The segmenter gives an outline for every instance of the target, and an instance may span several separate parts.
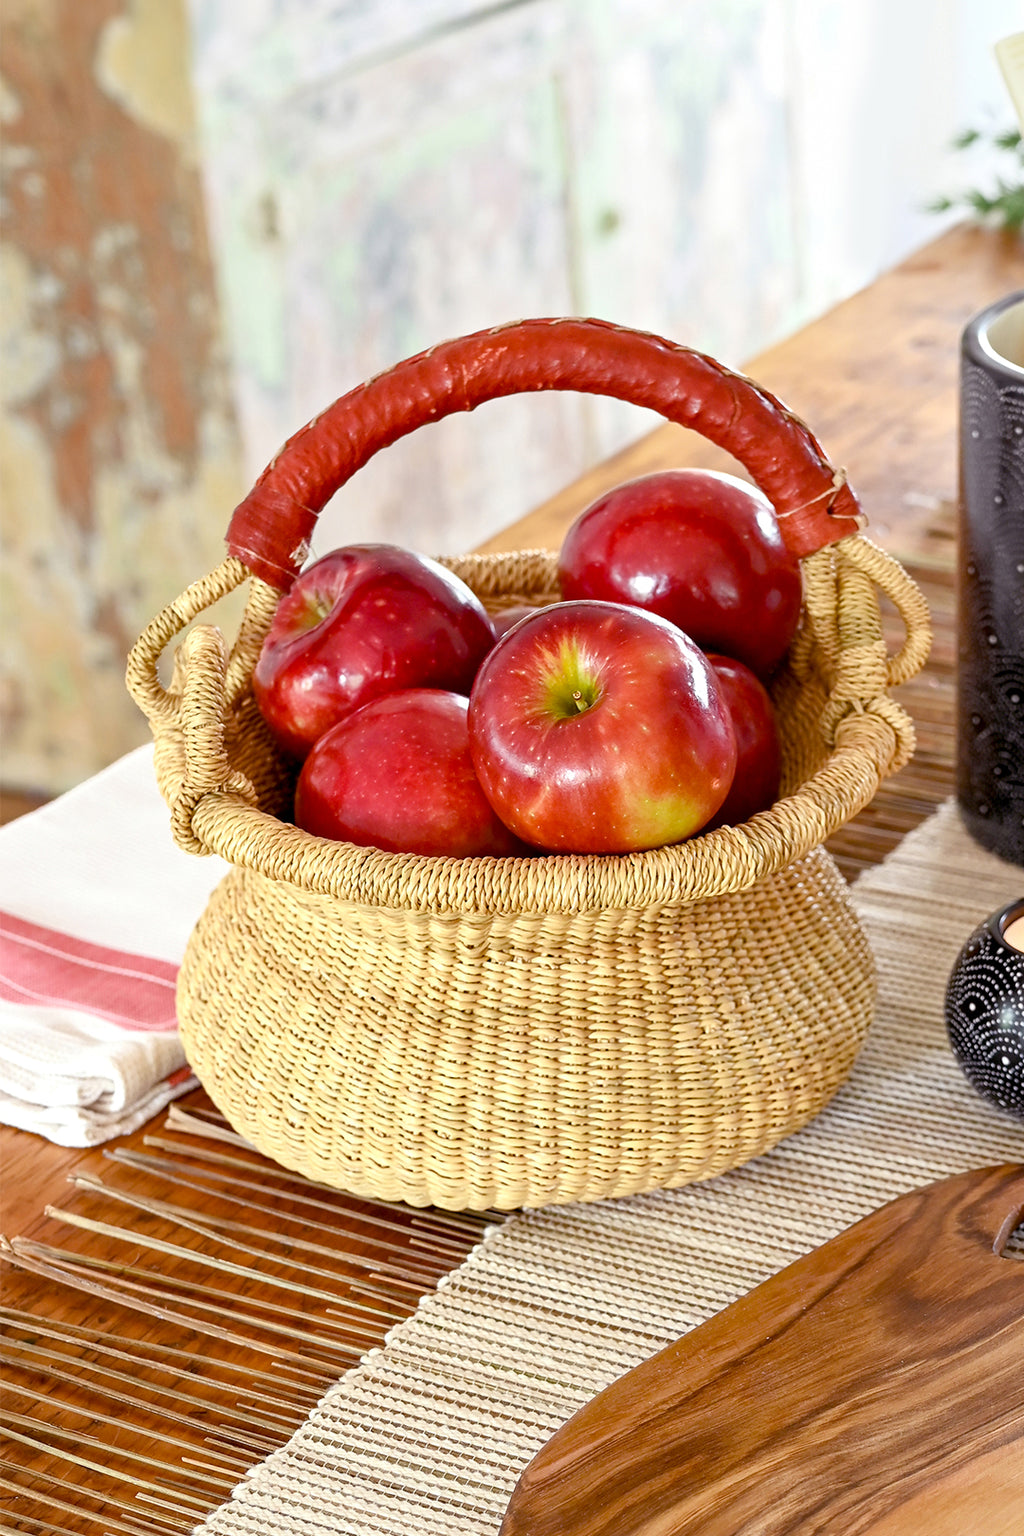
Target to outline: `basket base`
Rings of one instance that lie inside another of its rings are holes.
[[[188,1060],[215,1102],[252,1145],[292,1171],[361,1197],[454,1209],[506,1209],[641,1193],[710,1177],[754,1158],[817,1115],[849,1073],[872,1017],[876,981],[870,952],[835,864],[820,847],[746,892],[679,907],[555,916],[543,914],[446,916],[362,907],[309,893],[236,867],[218,887],[192,937],[179,979],[179,1017]]]

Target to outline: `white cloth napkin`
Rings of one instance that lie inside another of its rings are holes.
[[[172,843],[168,809],[156,787],[151,746],[131,753],[51,803],[0,828],[0,1120],[69,1147],[89,1146],[136,1128],[194,1083],[177,1034],[174,1000],[175,979],[187,939],[212,890],[229,868],[222,860],[185,854]]]

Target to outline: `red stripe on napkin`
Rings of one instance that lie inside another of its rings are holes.
[[[0,912],[0,998],[13,1003],[67,1007],[92,1014],[134,1031],[166,1031],[176,1028],[175,991],[178,966],[158,959],[110,949]]]

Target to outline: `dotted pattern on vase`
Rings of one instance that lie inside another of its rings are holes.
[[[973,932],[961,951],[948,981],[945,1008],[950,1045],[968,1080],[977,1091],[999,1107],[1024,1118],[1024,954],[1009,948],[995,936],[991,919]]]
[[[961,488],[959,534],[958,798],[967,827],[980,843],[1015,863],[1024,863],[1024,386],[998,379],[965,355],[961,367]]]

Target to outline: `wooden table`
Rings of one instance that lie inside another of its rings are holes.
[[[302,1354],[302,1325],[267,1310],[271,1304],[311,1314],[323,1304],[244,1273],[247,1266],[283,1279],[326,1261],[294,1246],[314,1214],[308,1188],[271,1177],[263,1161],[223,1142],[175,1132],[175,1152],[147,1144],[147,1136],[168,1139],[160,1121],[101,1150],[69,1151],[0,1126],[3,1175],[0,1229],[85,1259],[114,1261],[134,1270],[159,1262],[166,1279],[154,1283],[144,1311],[126,1310],[103,1296],[13,1268],[5,1274],[5,1305],[45,1320],[46,1335],[22,1319],[4,1331],[19,1343],[8,1404],[19,1415],[1,1477],[23,1530],[82,1532],[180,1530],[221,1499],[242,1465],[285,1437],[331,1374],[345,1368],[469,1248],[480,1226],[473,1218],[413,1216],[329,1195],[314,1217],[332,1230],[334,1292],[348,1310],[334,1349],[319,1351],[310,1382],[265,1393],[279,1401],[245,1411],[219,1451],[204,1450],[208,1471],[183,1476],[160,1470],[183,1451],[166,1437],[197,1446],[240,1394],[238,1366],[249,1376],[269,1358],[256,1343],[277,1318],[277,1344]],[[830,846],[847,875],[879,859],[952,788],[953,627],[958,335],[969,315],[1024,283],[1021,245],[997,233],[962,227],[949,232],[811,325],[750,361],[746,370],[811,424],[833,462],[845,466],[866,510],[871,535],[909,565],[930,598],[938,637],[928,668],[900,694],[920,728],[918,756]],[[636,474],[675,464],[736,468],[717,450],[684,429],[666,425],[611,459],[482,547],[487,550],[557,546],[570,519],[600,491]],[[207,1250],[212,1243],[152,1203],[157,1199],[177,1203],[200,1227],[213,1213],[251,1230],[217,1228],[251,1249],[273,1228],[293,1234],[277,1258],[256,1260],[240,1246],[230,1250],[239,1271],[211,1270],[153,1244]],[[195,1332],[168,1317],[197,1282],[209,1310],[188,1312],[237,1338]],[[108,1207],[107,1197],[82,1187],[69,1191],[68,1178],[107,1181],[149,1208]],[[107,1151],[161,1156],[181,1165],[176,1172],[110,1163]],[[126,1276],[93,1269],[84,1275],[100,1288],[123,1284]],[[73,1227],[44,1213],[51,1204],[100,1228]],[[89,1361],[86,1386],[64,1380],[75,1357]],[[250,1188],[249,1164],[278,1192]],[[207,1102],[198,1092],[182,1102],[202,1114]],[[28,1335],[56,1358],[25,1351]],[[90,1339],[66,1333],[68,1325],[96,1331]],[[94,1409],[112,1422],[87,1427]],[[100,1375],[100,1367],[123,1371],[123,1381]],[[126,1449],[157,1464],[125,1460]],[[210,1162],[216,1156],[235,1159],[242,1167]],[[132,1492],[161,1502],[137,1505]],[[228,1294],[214,1303],[210,1286]],[[242,1310],[261,1323],[238,1321]],[[256,1207],[273,1205],[272,1220]],[[206,1122],[218,1139],[225,1128]]]

